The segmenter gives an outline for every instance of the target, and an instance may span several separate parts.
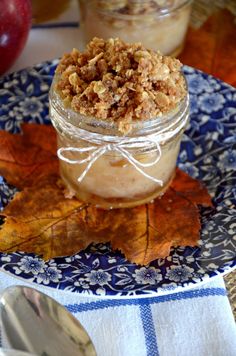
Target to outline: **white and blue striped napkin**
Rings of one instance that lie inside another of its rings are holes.
[[[28,284],[18,278],[11,276],[0,271],[0,293],[7,287],[11,285],[24,285],[36,288],[52,297],[67,308],[84,326],[92,339],[97,351],[98,356],[236,356],[236,329],[235,324],[222,277],[218,277],[200,287],[185,291],[157,297],[121,299],[93,297],[88,297],[71,292],[46,287],[35,284]]]

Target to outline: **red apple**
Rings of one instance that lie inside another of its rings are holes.
[[[31,4],[30,0],[0,0],[0,75],[9,69],[13,64],[20,54],[25,44],[30,29],[31,23]]]

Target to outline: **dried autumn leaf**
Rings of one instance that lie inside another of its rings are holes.
[[[54,128],[50,125],[43,125],[22,123],[21,128],[23,133],[23,137],[24,141],[31,145],[36,145],[38,146],[45,151],[46,151],[50,152],[54,157],[56,155],[57,145],[57,141],[56,132]]]
[[[67,252],[68,239],[70,240],[69,245],[73,246],[74,235],[78,232],[74,228],[73,219],[84,205],[83,203],[76,199],[66,199],[64,196],[64,191],[58,183],[58,176],[49,176],[41,181],[34,187],[26,188],[21,192],[16,193],[13,199],[4,210],[4,216],[6,216],[6,220],[0,231],[0,250],[8,252],[19,250],[27,252],[33,252],[40,255],[43,254],[46,259],[56,256],[61,256],[63,251]],[[75,250],[69,251],[71,254]]]
[[[198,180],[190,177],[188,174],[177,168],[176,170],[176,174],[175,178],[172,183],[171,186],[174,190],[181,194],[188,199],[193,203],[197,205],[201,205],[207,207],[212,207],[211,197],[210,196],[205,186]]]
[[[21,189],[28,186],[32,185],[43,176],[52,174],[58,172],[58,160],[56,154],[56,137],[55,130],[51,126],[31,124],[24,124],[22,127],[22,134],[11,134],[5,131],[0,131],[0,175],[4,176],[9,183]]]
[[[199,69],[225,81],[231,85],[236,86],[236,40],[235,42],[236,25],[235,16],[226,9],[219,9],[213,12],[213,13],[201,27],[196,29],[192,27],[189,28],[186,39],[185,48],[179,56],[180,61],[183,63]]]
[[[36,253],[46,259],[73,254],[85,248],[91,243],[110,242],[113,249],[122,251],[128,260],[140,264],[147,264],[156,258],[168,256],[171,246],[183,245],[196,246],[199,238],[200,223],[198,210],[195,204],[170,188],[161,199],[156,199],[155,202],[134,208],[113,210],[108,211],[85,205],[76,199],[65,199],[62,188],[57,184],[58,176],[47,178],[34,187],[26,188],[21,192],[17,193],[14,198],[4,210],[5,222],[0,231],[0,250],[4,252],[20,251]]]
[[[22,192],[17,193],[13,200],[4,210],[5,222],[0,232],[0,250],[6,252],[20,250],[26,252],[33,252],[47,259],[59,256],[71,255],[85,248],[92,242],[111,242],[112,248],[120,250],[124,253],[127,259],[138,264],[147,264],[158,257],[166,257],[169,253],[171,246],[180,244],[192,246],[196,246],[199,236],[200,223],[196,206],[187,199],[180,195],[170,188],[163,197],[152,204],[143,205],[135,208],[112,210],[108,211],[85,205],[76,199],[65,199],[62,188],[57,184],[58,177],[49,177],[34,187],[27,188]]]
[[[141,206],[130,210],[132,215],[127,218],[123,217],[125,221],[120,232],[111,242],[112,247],[121,250],[125,255],[127,259],[138,264],[146,265],[157,258],[162,258],[169,255],[171,246],[183,245],[184,246],[194,246],[198,245],[200,225],[198,209],[189,201],[170,188],[161,199],[156,199],[154,203]],[[134,237],[133,231],[136,233]],[[130,221],[132,222],[130,227]],[[114,220],[116,219],[114,215]]]
[[[128,260],[140,264],[147,264],[156,258],[168,256],[171,246],[177,245],[194,246],[198,243],[200,226],[198,204],[211,206],[211,201],[206,189],[202,184],[185,173],[177,169],[175,178],[171,186],[161,199],[157,199],[152,203],[129,209],[103,210],[83,203],[76,199],[67,199],[64,194],[64,188],[58,175],[49,175],[46,164],[41,167],[45,177],[41,175],[39,180],[27,180],[34,185],[23,188],[22,192],[17,193],[9,204],[4,210],[3,214],[5,221],[0,230],[0,251],[5,252],[21,251],[34,253],[38,255],[42,255],[44,259],[75,254],[84,249],[91,243],[110,242],[113,249],[122,251]],[[23,129],[24,135],[20,142],[22,146],[27,139],[27,146],[29,150],[40,145],[44,140],[45,128],[41,128],[41,124],[35,132],[34,126],[24,125]],[[52,157],[56,146],[56,141],[46,144],[41,149],[45,149]],[[11,182],[11,177],[8,162],[5,166]],[[19,168],[21,178],[25,172],[21,164]],[[5,133],[8,139],[10,134]],[[34,176],[33,172],[30,177]]]

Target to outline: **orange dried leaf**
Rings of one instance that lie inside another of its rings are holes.
[[[153,204],[150,203],[136,208],[130,209],[128,217],[124,217],[121,230],[111,241],[112,247],[121,250],[125,255],[127,259],[138,264],[146,265],[157,258],[163,258],[169,255],[171,246],[194,246],[198,245],[200,227],[199,214],[197,207],[188,200],[177,193],[170,188],[161,199],[156,199]]]
[[[155,259],[168,256],[171,246],[183,245],[188,246],[196,246],[199,239],[200,222],[198,209],[191,201],[172,189],[169,189],[161,199],[157,199],[152,203],[133,208],[106,211],[95,207],[86,205],[76,199],[66,199],[61,188],[57,183],[59,177],[49,177],[34,187],[26,188],[21,192],[17,193],[14,198],[4,210],[5,222],[0,231],[0,250],[4,252],[20,251],[31,252],[42,255],[44,259],[74,254],[85,248],[91,243],[110,242],[113,249],[122,251],[129,261],[144,265]]]
[[[24,141],[31,145],[36,145],[38,146],[45,151],[51,152],[50,153],[54,156],[55,156],[57,148],[57,141],[56,132],[54,128],[50,125],[45,125],[31,124],[23,123],[21,126],[24,138]]]
[[[23,124],[23,134],[11,134],[5,131],[0,131],[0,175],[4,176],[9,183],[21,189],[25,187],[33,185],[36,181],[41,179],[43,176],[52,174],[58,172],[58,160],[56,154],[56,137],[55,130],[51,126],[31,124]]]
[[[235,39],[236,29],[236,25],[235,16],[226,9],[219,9],[213,12],[213,13],[201,27],[196,29],[192,27],[189,28],[187,35],[184,49],[179,56],[180,61],[183,63],[199,69],[225,81],[231,85],[236,86],[236,43]]]
[[[0,250],[4,252],[16,251],[33,252],[40,255],[44,255],[44,258],[47,259],[64,254],[70,254],[75,251],[69,249],[73,245],[74,237],[78,233],[73,221],[77,219],[78,211],[84,207],[84,204],[76,199],[65,199],[63,191],[58,183],[58,176],[50,176],[40,182],[34,187],[25,188],[22,192],[18,192],[13,199],[5,209],[3,214],[6,218],[1,230],[0,231]],[[87,246],[81,245],[79,249]]]
[[[211,198],[206,188],[200,181],[189,176],[188,174],[177,168],[176,170],[176,174],[175,178],[172,183],[171,186],[176,192],[180,193],[185,197],[191,201],[193,203],[197,205],[201,205],[207,207],[212,207],[212,203]]]

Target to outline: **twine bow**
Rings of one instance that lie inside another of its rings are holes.
[[[163,184],[162,180],[156,178],[147,174],[142,168],[150,167],[154,165],[160,160],[161,156],[161,150],[159,142],[154,138],[150,138],[140,137],[135,139],[135,141],[131,142],[133,140],[131,138],[121,141],[117,143],[110,143],[98,146],[91,146],[78,148],[76,147],[63,147],[57,150],[58,158],[70,164],[79,164],[88,163],[86,167],[82,173],[78,178],[79,184],[83,180],[86,175],[95,162],[103,155],[108,152],[117,152],[123,157],[138,171],[144,176],[162,186]],[[148,161],[150,162],[143,163],[136,159],[128,149],[142,149],[149,148],[151,145],[155,147],[156,156],[155,159]],[[67,158],[64,154],[66,152],[83,154],[84,153],[88,153],[88,157],[81,159],[71,159]]]

